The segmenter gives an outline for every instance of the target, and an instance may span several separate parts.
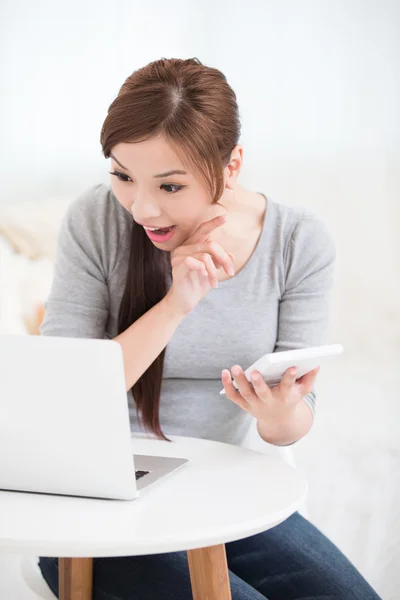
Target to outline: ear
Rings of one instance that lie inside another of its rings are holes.
[[[238,176],[242,167],[243,161],[243,148],[241,144],[237,144],[232,151],[229,163],[225,168],[225,187],[229,190],[233,190],[236,184]]]

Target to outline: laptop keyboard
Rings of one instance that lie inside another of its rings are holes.
[[[135,476],[136,480],[140,479],[141,478],[145,475],[149,474],[149,471],[146,471],[139,470],[135,471]]]

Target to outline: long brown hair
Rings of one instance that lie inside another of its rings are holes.
[[[109,107],[107,116],[102,127],[100,140],[105,158],[109,158],[113,148],[117,143],[143,141],[160,134],[169,142],[184,164],[202,179],[214,203],[221,197],[224,188],[223,169],[229,163],[231,152],[238,142],[240,135],[240,121],[235,93],[229,85],[224,74],[215,68],[205,66],[196,58],[184,60],[162,58],[132,73],[123,84],[117,96]],[[154,246],[141,227],[133,221],[129,263],[125,289],[119,310],[118,333],[122,332],[160,301],[166,295],[171,271],[170,252],[163,251]],[[161,429],[159,418],[159,407],[165,352],[165,348],[132,387],[138,417],[146,429],[162,439],[167,439]]]

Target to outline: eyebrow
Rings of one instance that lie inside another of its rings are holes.
[[[173,170],[163,173],[154,175],[155,178],[161,178],[166,177],[177,174],[182,175],[187,175],[187,172],[182,170]],[[110,152],[110,155],[120,167],[127,171],[128,171],[128,169],[120,163],[116,157]]]

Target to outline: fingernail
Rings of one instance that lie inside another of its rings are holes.
[[[251,379],[255,381],[258,381],[260,379],[260,375],[259,374],[254,372],[255,373],[251,373]]]
[[[240,368],[237,366],[233,366],[231,370],[233,375],[237,375],[236,376],[240,374]]]
[[[233,265],[229,265],[228,267],[228,271],[231,276],[234,276],[235,272]]]

